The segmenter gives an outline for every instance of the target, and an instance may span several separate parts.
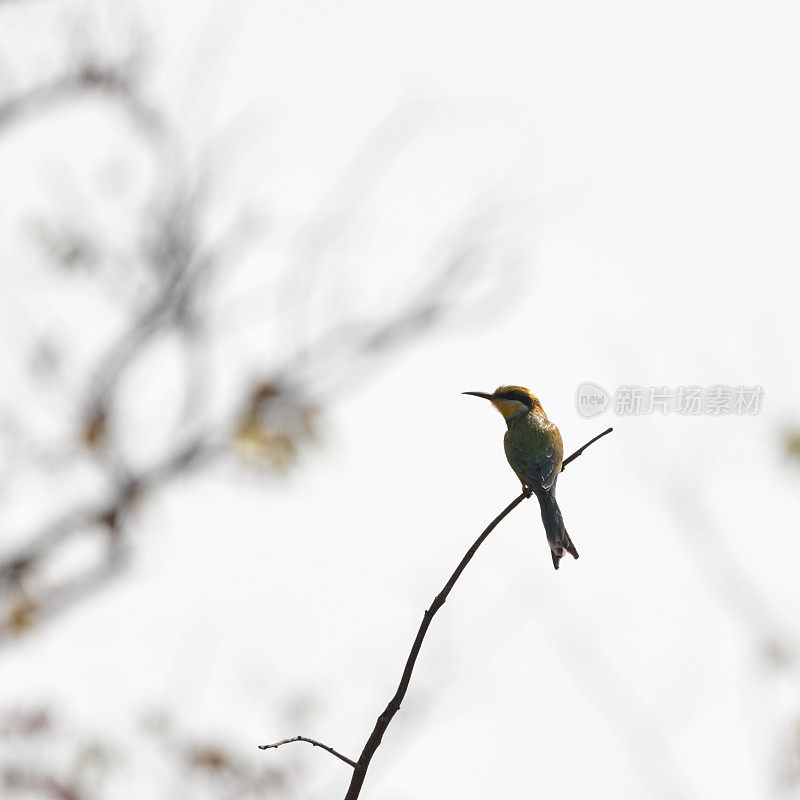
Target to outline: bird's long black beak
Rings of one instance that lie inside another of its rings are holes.
[[[468,391],[466,392],[462,392],[462,394],[476,396],[485,399],[489,399],[489,400],[493,399],[494,395],[489,393],[479,392]]]

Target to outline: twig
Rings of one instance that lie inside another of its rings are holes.
[[[468,564],[486,539],[503,519],[523,501],[531,496],[531,491],[527,488],[509,504],[484,530],[466,553],[445,585],[425,612],[404,668],[397,690],[377,720],[375,726],[362,751],[358,761],[354,762],[338,753],[327,745],[300,736],[283,740],[271,745],[260,746],[260,749],[268,749],[295,741],[306,741],[323,748],[335,755],[353,767],[353,775],[344,800],[355,800],[359,797],[372,757],[381,743],[382,737],[394,716],[400,708],[408,689],[415,664],[424,639],[433,617],[444,604],[450,592]],[[579,456],[592,444],[613,430],[609,428],[588,442],[563,461],[562,468]]]
[[[572,454],[562,462],[561,471],[564,471],[567,465],[583,453],[585,449],[598,440],[613,431],[613,427],[610,427],[588,442]]]
[[[273,748],[277,748],[285,744],[301,741],[309,743],[316,747],[322,748],[354,768],[358,767],[356,762],[345,756],[329,746],[316,740],[299,735],[294,737],[286,739],[273,743],[259,746],[259,749],[264,750]]]

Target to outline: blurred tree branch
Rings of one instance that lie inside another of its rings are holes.
[[[39,112],[49,112],[57,105],[74,100],[77,96],[91,92],[102,92],[110,95],[126,93],[130,90],[123,74],[109,67],[101,67],[88,64],[83,67],[37,85],[25,88],[12,95],[0,99],[0,134],[6,133],[6,128],[23,121],[30,115]]]
[[[301,449],[316,441],[322,401],[364,381],[395,352],[442,326],[448,318],[486,300],[487,292],[471,292],[476,285],[501,283],[504,265],[491,262],[496,248],[488,235],[497,221],[482,207],[472,210],[443,243],[421,286],[387,308],[367,314],[343,313],[337,296],[321,297],[329,319],[312,332],[310,298],[324,261],[339,244],[342,233],[382,172],[420,125],[420,109],[402,109],[384,122],[338,179],[322,207],[301,226],[281,267],[273,304],[280,348],[271,359],[264,358],[261,373],[230,395],[225,406],[211,402],[226,377],[208,367],[215,340],[210,311],[221,278],[250,253],[260,232],[241,215],[213,239],[207,232],[208,207],[214,196],[211,164],[184,157],[180,122],[145,93],[140,77],[142,56],[136,52],[112,63],[90,51],[58,75],[0,97],[0,134],[88,95],[121,108],[155,167],[149,201],[136,223],[138,238],[134,253],[96,245],[86,232],[78,245],[68,241],[51,250],[49,258],[70,263],[88,250],[109,269],[128,275],[131,263],[139,266],[137,289],[124,309],[125,320],[115,333],[99,341],[86,380],[62,393],[78,406],[79,427],[64,461],[88,458],[102,481],[104,498],[93,492],[62,510],[42,512],[52,518],[12,537],[0,553],[0,643],[74,605],[118,574],[128,561],[131,511],[174,479],[232,455],[275,474],[293,466]],[[127,425],[121,401],[123,386],[152,345],[168,335],[183,343],[183,416],[156,456],[141,464],[131,458],[120,435]],[[73,574],[55,579],[50,574],[75,542],[95,542],[95,560]]]
[[[165,711],[155,708],[136,721],[137,747],[130,747],[125,740],[107,730],[100,735],[85,731],[46,706],[36,705],[29,708],[0,709],[0,794],[3,798],[12,797],[92,800],[106,796],[127,796],[133,784],[141,785],[142,776],[151,773],[159,782],[149,796],[206,798],[238,800],[260,797],[301,797],[292,788],[292,769],[267,763],[256,755],[246,758],[236,749],[213,738],[193,735]]]
[[[459,578],[480,547],[501,521],[532,494],[532,490],[525,490],[503,509],[478,537],[461,560],[443,588],[425,612],[405,665],[397,690],[377,720],[374,727],[356,763],[332,748],[317,741],[298,736],[258,747],[263,750],[274,748],[297,741],[307,741],[328,751],[353,768],[353,775],[344,800],[356,800],[360,795],[361,789],[373,756],[382,742],[382,738],[396,713],[400,708],[409,687],[415,664],[432,619],[445,602]],[[610,427],[581,447],[562,462],[562,469],[583,453],[586,448],[613,430]]]

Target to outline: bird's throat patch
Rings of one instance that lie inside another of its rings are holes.
[[[520,401],[515,400],[497,399],[492,399],[491,402],[503,416],[507,420],[522,411],[526,412],[530,410],[528,406]]]

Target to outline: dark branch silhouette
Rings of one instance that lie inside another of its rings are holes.
[[[356,763],[329,747],[319,742],[300,736],[280,741],[273,744],[260,746],[260,749],[268,749],[296,741],[307,741],[328,751],[353,767],[353,775],[344,800],[355,800],[359,797],[371,760],[382,741],[383,736],[396,713],[400,708],[408,689],[415,664],[430,624],[434,616],[446,601],[449,594],[465,569],[483,543],[502,520],[507,516],[524,500],[529,498],[533,492],[527,488],[501,511],[484,530],[465,554],[445,585],[425,612],[405,665],[397,690],[379,717]],[[608,428],[565,459],[562,464],[562,469],[583,453],[586,448],[613,430]]]
[[[585,449],[598,440],[613,431],[613,427],[610,427],[600,434],[592,439],[568,457],[562,462],[561,471],[563,472],[567,465],[570,463],[583,453]]]

